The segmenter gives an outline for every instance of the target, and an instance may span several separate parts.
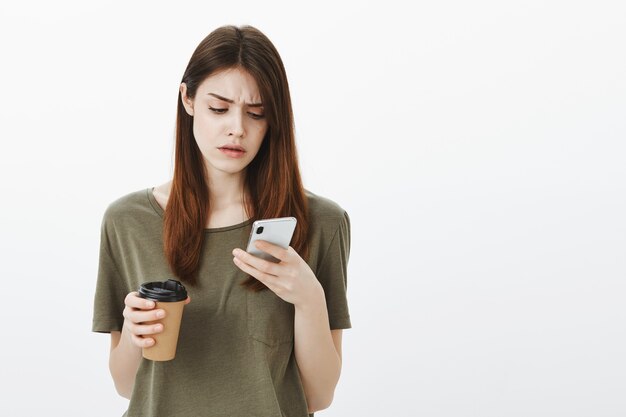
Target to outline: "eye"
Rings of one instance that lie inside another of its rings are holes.
[[[254,119],[261,119],[265,117],[263,114],[258,114],[250,112],[248,114]]]
[[[210,110],[218,114],[221,114],[227,111],[227,109],[217,108],[209,107]]]

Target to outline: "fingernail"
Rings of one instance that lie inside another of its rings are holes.
[[[150,301],[146,302],[146,307],[150,308],[154,307],[154,302]]]
[[[159,310],[156,314],[157,318],[161,318],[164,317],[165,313],[163,310]]]

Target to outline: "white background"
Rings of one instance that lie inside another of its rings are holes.
[[[173,135],[178,85],[193,50],[208,33],[222,24],[253,24],[274,42],[285,63],[292,92],[304,186],[339,203],[352,217],[352,241],[348,291],[353,328],[345,331],[343,372],[332,406],[319,416],[626,416],[626,163],[626,7],[622,1],[520,1],[446,1],[414,3],[412,10],[402,2],[314,2],[310,4],[259,2],[171,2],[166,6],[151,2],[3,2],[0,8],[0,126],[2,318],[0,416],[120,416],[128,401],[117,396],[107,369],[109,336],[90,332],[101,219],[107,205],[122,195],[167,181],[172,173]]]

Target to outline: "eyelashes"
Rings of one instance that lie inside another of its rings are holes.
[[[221,114],[225,113],[228,109],[216,108],[210,107],[209,105],[209,109],[215,113],[217,114]],[[255,113],[248,112],[249,115],[254,119],[261,119],[265,117],[264,115],[260,115]]]

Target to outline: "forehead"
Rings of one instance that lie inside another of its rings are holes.
[[[214,93],[233,100],[236,102],[261,102],[260,94],[256,80],[247,71],[237,68],[233,69],[229,69],[217,72],[206,78],[198,87],[198,91],[203,97],[210,93]]]

